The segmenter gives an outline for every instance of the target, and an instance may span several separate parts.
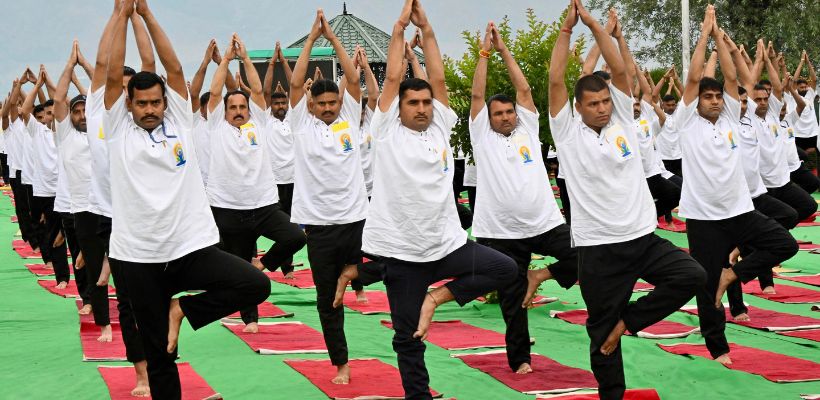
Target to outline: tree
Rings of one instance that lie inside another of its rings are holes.
[[[710,2],[715,5],[720,26],[739,44],[744,44],[747,49],[753,49],[758,37],[773,41],[776,49],[783,52],[790,70],[794,71],[803,50],[807,51],[812,60],[820,60],[820,0],[690,0],[690,48],[694,48],[705,8]],[[607,0],[589,0],[589,8],[601,11],[614,7],[623,21],[632,43],[638,43],[634,50],[636,58],[645,62],[652,61],[665,65],[681,65],[681,1]]]
[[[551,54],[559,33],[566,11],[558,21],[549,24],[539,20],[532,9],[526,9],[527,28],[515,32],[515,38],[511,39],[512,33],[509,23],[509,18],[505,16],[498,27],[502,37],[521,68],[531,87],[536,105],[541,114],[540,119],[540,137],[544,144],[553,144],[549,131],[547,97],[549,63]],[[469,122],[472,81],[478,56],[479,42],[483,36],[481,31],[473,32],[465,31],[461,33],[467,45],[467,50],[459,60],[445,56],[444,61],[447,87],[450,94],[450,106],[459,117],[451,141],[454,151],[462,151],[468,155],[472,154],[468,130]],[[493,53],[489,59],[486,92],[488,96],[499,93],[504,93],[514,98],[515,92],[503,62],[497,53]],[[567,71],[567,85],[571,89],[580,76],[582,64],[579,57],[571,58]],[[574,44],[576,54],[583,54],[585,39],[582,35]]]

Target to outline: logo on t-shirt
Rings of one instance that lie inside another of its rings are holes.
[[[644,133],[645,134],[645,138],[649,138],[650,136],[650,131],[648,123],[648,121],[644,119],[641,119],[639,123],[640,127]]]
[[[615,142],[616,145],[621,154],[621,157],[627,157],[632,154],[630,150],[627,142],[624,136],[617,136]]]
[[[367,150],[371,150],[371,147],[372,135],[368,134],[366,138]]]
[[[734,140],[733,135],[733,133],[730,129],[727,134],[731,149],[735,149],[737,146]]]
[[[173,152],[176,162],[176,166],[181,166],[185,164],[186,162],[184,155],[183,149],[181,143],[177,142],[174,146],[173,148]]]
[[[348,133],[344,133],[339,136],[339,140],[342,147],[342,151],[345,153],[352,151],[353,149],[351,138],[349,134]]]
[[[449,169],[448,159],[447,155],[447,151],[446,149],[442,151],[442,159],[441,157],[442,170],[443,172],[447,172]]]
[[[779,137],[777,126],[777,125],[772,124],[771,126],[770,124],[770,128],[772,132],[775,137]]]
[[[788,127],[790,128],[787,128],[788,139],[793,139],[794,137],[794,131],[792,127]]]
[[[532,160],[529,148],[526,146],[521,146],[519,150],[519,154],[520,154],[523,160],[523,163],[526,164],[530,163],[534,160]]]
[[[104,131],[102,126],[100,126],[98,133],[98,139],[103,140],[105,139]]]
[[[254,132],[253,131],[249,131],[247,134],[247,137],[251,146],[257,146],[257,138]]]

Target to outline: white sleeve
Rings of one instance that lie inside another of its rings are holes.
[[[168,105],[167,111],[166,109],[167,116],[170,116],[171,120],[180,125],[180,127],[184,127],[188,129],[193,129],[193,119],[191,111],[192,107],[191,106],[190,98],[186,99],[174,90],[167,86],[166,96]]]
[[[679,130],[679,131],[685,128],[697,112],[697,108],[699,101],[697,98],[687,105],[682,99],[672,116],[667,119],[667,125],[670,121],[673,123],[673,127]]]
[[[209,110],[206,106],[208,117],[205,124],[207,131],[213,131],[217,130],[225,119],[225,108],[223,104],[220,104],[215,107],[213,111]]]
[[[783,102],[786,100],[780,100],[776,98],[772,93],[768,99],[768,109],[767,114],[776,121],[780,121],[780,112],[783,106]],[[726,97],[728,96],[723,96]]]
[[[491,128],[489,122],[489,117],[487,105],[484,105],[475,118],[470,118],[469,123],[469,136],[473,147],[481,143],[485,137],[490,134]]]
[[[741,107],[740,103],[738,100],[727,94],[723,96],[724,101],[724,105],[722,113],[734,123],[738,123],[740,119]],[[775,100],[777,105],[783,106],[779,101]],[[777,119],[779,120],[779,107],[778,110],[778,115]]]
[[[348,121],[352,129],[358,131],[361,123],[361,117],[362,111],[361,102],[351,96],[347,90],[345,89],[340,112],[340,116],[342,120]]]
[[[566,103],[558,114],[554,117],[550,116],[549,121],[550,130],[557,148],[564,143],[568,142],[572,140],[570,133],[572,125],[574,121],[570,106],[570,102],[568,99]]]
[[[540,113],[536,110],[535,112],[531,111],[526,108],[516,104],[516,111],[519,125],[523,127],[528,134],[529,134],[533,144],[541,142],[540,137],[540,122],[539,124]]]
[[[610,84],[609,87],[613,105],[613,116],[624,122],[633,121],[634,114],[633,113],[633,105],[634,101],[632,97],[624,93],[614,86]]]
[[[60,146],[63,141],[67,138],[70,132],[70,128],[72,127],[71,123],[70,114],[63,119],[63,121],[56,122],[56,130],[55,141],[58,147]]]
[[[399,124],[399,100],[397,95],[391,103],[387,111],[383,112],[377,107],[372,118],[370,128],[372,136],[377,140],[387,139],[392,132],[395,125]]]
[[[119,96],[119,97],[112,106],[110,110],[105,110],[103,120],[104,137],[109,138],[114,138],[118,134],[121,127],[128,117],[128,112],[125,103],[125,94]]]
[[[307,95],[303,95],[302,97],[296,105],[289,109],[286,119],[288,119],[291,127],[292,134],[303,134],[304,128],[303,128],[306,123],[310,115],[307,108]]]

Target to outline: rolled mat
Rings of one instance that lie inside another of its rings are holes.
[[[803,270],[792,268],[787,268],[780,266],[776,266],[772,268],[772,272],[775,274],[790,273],[798,273],[802,271]]]
[[[532,301],[533,307],[537,307],[541,306],[558,301],[560,299],[557,297],[547,297],[539,295],[536,295],[533,299]]]
[[[277,306],[267,301],[265,301],[257,306],[258,314],[258,318],[274,318],[291,317],[295,314],[286,312],[281,309]],[[234,319],[241,318],[240,312],[238,311],[226,317]]]
[[[558,393],[566,393],[581,390],[597,389],[597,383],[592,373],[582,369],[566,366],[546,357],[536,353],[531,353],[531,365],[534,372],[527,374],[517,374],[509,368],[505,350],[471,354],[456,354],[450,356],[460,359],[469,366],[485,373],[514,390],[527,394]]]
[[[357,300],[356,293],[352,291],[346,291],[344,295],[343,304],[348,308],[364,315],[379,314],[390,314],[390,308],[386,293],[379,291],[366,291],[365,294],[367,298],[367,302],[360,302]]]
[[[538,395],[535,399],[571,400],[599,400],[600,398],[597,392],[582,392],[576,393],[553,395]],[[661,400],[655,389],[627,389],[624,394],[623,400]]]
[[[820,286],[820,274],[813,275],[793,276],[784,276],[780,275],[776,276],[776,278],[805,284],[815,286]]]
[[[470,325],[458,320],[452,320],[450,321],[435,321],[429,326],[427,339],[430,343],[448,350],[462,350],[482,348],[506,347],[504,334]],[[381,321],[382,325],[392,330],[393,324],[389,321]]]
[[[112,323],[112,342],[101,342],[96,339],[100,336],[101,327],[97,326],[92,322],[82,322],[80,325],[80,335],[83,352],[83,361],[119,361],[126,360],[126,350],[122,337],[121,326],[117,323]]]
[[[784,332],[779,332],[780,335],[788,336],[793,337],[820,342],[820,329],[809,329],[807,330],[803,330]]]
[[[313,353],[327,353],[322,334],[314,329],[300,322],[259,323],[259,333],[243,333],[244,324],[229,324],[222,322],[223,326],[228,329],[241,339],[253,350],[263,355],[278,354]]]
[[[109,315],[109,319],[112,324],[119,323],[119,317],[118,302],[116,298],[108,298]],[[93,312],[85,315],[79,315],[81,323],[94,323]],[[81,299],[77,298],[76,303],[77,309],[79,310],[83,307],[83,303]]]
[[[75,280],[69,281],[67,286],[63,289],[56,289],[57,282],[50,280],[37,280],[39,285],[47,290],[52,293],[63,297],[72,298],[80,297],[78,291]],[[108,295],[110,296],[116,294],[114,289],[110,284],[108,287]]]
[[[404,393],[398,369],[377,359],[350,359],[349,364],[352,374],[349,384],[341,385],[330,382],[336,376],[336,367],[328,360],[284,360],[286,364],[304,376],[315,386],[331,399],[345,400],[350,399],[404,399]],[[433,397],[441,397],[441,394],[431,390]]]
[[[814,250],[816,249],[820,249],[820,245],[811,243],[803,243],[798,245],[799,246],[799,250],[806,251]],[[820,226],[820,223],[817,223],[817,226]]]
[[[725,308],[726,318],[727,322],[752,328],[766,330],[775,332],[780,331],[820,328],[820,319],[763,309],[752,306],[747,306],[747,313],[750,317],[750,321],[735,321],[731,315],[729,308]],[[694,315],[698,315],[698,311],[696,306],[688,306],[681,309],[681,311]]]
[[[644,282],[640,281],[636,282],[633,288],[633,292],[646,292],[654,290],[654,285]]]
[[[817,222],[814,221],[810,222],[802,222],[798,223],[797,227],[811,227],[820,226],[820,222]]]
[[[306,289],[315,288],[311,271],[310,269],[301,269],[303,270],[293,271],[294,279],[286,279],[281,271],[265,272],[268,277],[275,282],[284,284],[301,289]]]
[[[42,276],[52,276],[56,274],[53,268],[46,268],[45,264],[25,264],[25,266],[30,272],[39,277]]]
[[[627,331],[626,334],[643,338],[656,339],[682,338],[699,331],[699,328],[671,321],[662,320],[641,331],[636,334]],[[585,325],[588,315],[587,310],[582,309],[562,312],[554,310],[550,312],[551,317],[558,318],[576,325]]]
[[[674,232],[685,233],[686,231],[686,226],[685,222],[673,217],[672,223],[668,223],[664,217],[660,217],[658,220],[657,228],[662,230]]]
[[[807,360],[793,357],[758,349],[730,343],[730,356],[732,364],[723,366],[730,369],[749,373],[761,376],[770,381],[780,383],[816,381],[820,380],[820,364]],[[680,343],[669,345],[657,344],[660,348],[672,354],[697,356],[712,360],[710,354],[705,345]]]
[[[820,302],[820,291],[805,288],[786,285],[777,285],[775,289],[777,293],[773,294],[767,294],[763,293],[756,279],[747,283],[742,285],[743,293],[749,294],[772,301],[789,304],[812,303],[816,303]]]
[[[100,366],[98,369],[108,388],[110,396],[112,400],[131,400],[136,399],[130,393],[135,384],[136,376],[136,372],[132,366]],[[222,396],[214,391],[202,377],[198,375],[188,363],[178,363],[177,365],[182,391],[182,400],[209,400],[222,399]]]

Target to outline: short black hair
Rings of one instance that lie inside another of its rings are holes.
[[[35,106],[32,112],[32,115],[34,115],[44,111],[45,107],[43,104],[39,104]]]
[[[281,98],[287,99],[288,96],[285,93],[281,92],[273,92],[271,95],[271,99],[283,99]]]
[[[325,93],[334,93],[338,95],[340,93],[338,85],[333,81],[329,79],[320,79],[313,82],[310,89],[312,97],[317,97]]]
[[[596,74],[592,74],[580,78],[577,82],[575,86],[574,97],[575,95],[575,101],[580,102],[583,97],[583,92],[599,92],[605,89],[609,88],[605,80]]]
[[[237,90],[233,90],[226,93],[223,99],[224,106],[227,108],[228,103],[228,99],[232,96],[237,95],[242,95],[245,99],[248,104],[248,106],[250,102],[248,93],[245,92],[240,89],[235,89]]]
[[[136,74],[128,81],[127,90],[128,96],[133,99],[135,90],[147,90],[157,85],[161,86],[162,96],[165,97],[166,93],[166,89],[165,84],[161,77],[155,73],[146,71],[142,71]]]
[[[773,84],[767,79],[762,79],[757,83],[760,85],[767,85],[771,86]]]
[[[136,75],[136,71],[132,68],[127,66],[124,66],[123,69],[123,76],[132,76]]]
[[[699,84],[699,88],[698,95],[701,95],[705,91],[710,90],[717,91],[723,93],[724,89],[723,84],[715,79],[710,77],[705,77],[700,80]]]
[[[401,82],[399,89],[399,100],[401,101],[407,91],[410,90],[416,91],[429,90],[432,96],[433,91],[432,86],[425,80],[417,78],[410,78]]]
[[[678,100],[677,99],[674,95],[669,94],[663,96],[662,99],[663,102],[675,101],[677,103]]]
[[[742,86],[739,86],[738,89],[738,94],[740,95],[747,94],[747,90]]]
[[[510,104],[515,105],[515,100],[509,96],[505,94],[501,93],[491,96],[486,102],[486,104],[489,112],[490,104],[493,102],[499,102],[503,104]]]
[[[44,108],[51,107],[54,105],[54,102],[51,98],[44,103],[43,102],[43,106]]]
[[[606,81],[607,81],[611,80],[611,76],[608,72],[601,70],[593,72],[593,75],[597,76]]]
[[[795,79],[795,84],[806,84],[808,83],[806,79],[800,78],[796,80]]]
[[[207,107],[208,104],[210,99],[211,94],[209,90],[208,92],[206,92],[200,96],[200,106],[203,107]]]

